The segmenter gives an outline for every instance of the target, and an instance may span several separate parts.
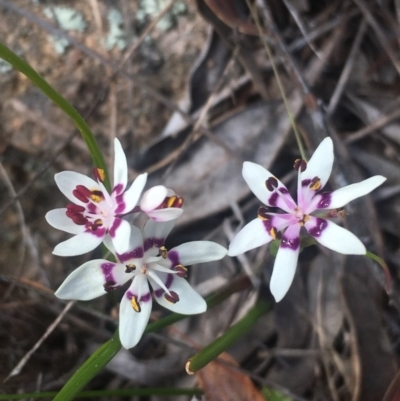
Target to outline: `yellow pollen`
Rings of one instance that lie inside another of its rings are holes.
[[[132,296],[131,301],[131,305],[133,309],[137,312],[141,312],[141,308],[137,298],[136,296]]]
[[[266,221],[270,219],[269,218],[268,216],[264,216],[260,214],[258,214],[257,217],[262,220]]]
[[[275,227],[272,227],[269,232],[273,239],[276,239],[277,237],[277,231]]]
[[[168,198],[167,203],[167,208],[168,208],[172,207],[177,199],[177,196],[172,196]]]
[[[105,180],[105,173],[104,169],[98,168],[96,169],[99,177],[102,182],[106,181]]]
[[[102,193],[100,191],[96,190],[92,190],[91,193],[90,198],[93,202],[98,203],[100,203],[103,199]]]
[[[164,246],[163,246],[159,248],[159,251],[162,257],[162,258],[166,259],[168,255],[168,251],[166,247]]]
[[[316,182],[311,185],[310,184],[310,189],[314,191],[316,191],[320,189],[321,187],[321,182],[322,181],[318,180]]]
[[[103,225],[103,221],[100,219],[96,219],[98,220],[95,220],[94,224],[97,226],[102,226]]]

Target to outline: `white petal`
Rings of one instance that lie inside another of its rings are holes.
[[[45,217],[47,222],[53,227],[55,228],[71,234],[77,234],[82,233],[85,229],[85,225],[78,225],[73,222],[70,218],[66,216],[67,208],[61,208],[59,209],[55,209],[48,212]]]
[[[122,193],[125,189],[127,184],[128,173],[127,162],[126,157],[121,145],[120,141],[116,138],[114,140],[114,154],[115,152],[114,161],[114,189],[118,194]]]
[[[59,256],[74,256],[83,254],[91,251],[95,249],[99,245],[100,245],[104,237],[105,236],[98,236],[90,232],[83,232],[57,245],[54,250],[52,254]]]
[[[167,188],[163,185],[159,185],[151,188],[144,193],[140,202],[140,207],[142,211],[147,212],[151,211],[159,207],[166,197],[168,192]]]
[[[119,286],[124,284],[132,275],[125,273],[125,267],[122,265],[99,259],[86,262],[71,273],[58,289],[55,294],[58,298],[63,299],[90,300],[105,294],[104,285],[107,282],[114,281],[115,285]]]
[[[179,218],[182,214],[184,209],[180,208],[171,208],[173,207],[169,208],[158,209],[151,211],[145,213],[152,219],[159,222],[168,221],[173,220]]]
[[[114,255],[116,254],[114,246],[112,242],[112,240],[109,234],[105,234],[107,235],[103,238],[103,243],[106,248]]]
[[[185,279],[174,275],[161,273],[157,272],[157,275],[166,283],[169,290],[177,293],[179,297],[179,301],[175,303],[172,303],[166,300],[164,296],[165,293],[152,279],[151,284],[153,288],[156,301],[161,305],[170,310],[176,313],[191,315],[192,314],[198,314],[203,312],[207,309],[207,305],[205,301],[190,285]]]
[[[208,241],[193,241],[191,242],[185,243],[171,249],[168,253],[168,259],[171,261],[172,265],[182,264],[182,265],[186,266],[198,263],[202,263],[219,260],[223,258],[227,253],[227,249],[220,245],[214,242]]]
[[[77,185],[82,185],[90,190],[101,190],[97,182],[89,177],[82,174],[70,171],[66,171],[55,174],[55,180],[57,185],[62,193],[71,201],[76,204],[81,205],[86,205],[79,200],[73,195],[73,191]]]
[[[118,212],[122,214],[124,213],[128,213],[134,209],[137,204],[142,192],[147,180],[147,173],[138,175],[134,181],[131,186],[122,196],[122,202],[118,208]]]
[[[127,349],[134,347],[140,340],[148,322],[151,313],[152,301],[148,285],[147,280],[137,280],[140,276],[134,278],[130,288],[124,295],[121,301],[120,308],[120,315],[119,334],[122,346]],[[132,294],[139,296],[138,291],[141,291],[141,295],[138,301],[141,308],[141,312],[137,312],[133,309],[130,299],[131,301]]]
[[[279,207],[289,213],[296,206],[287,189],[279,180],[263,167],[255,163],[245,161],[243,165],[242,174],[249,187],[256,197],[263,203],[269,206]],[[276,197],[276,193],[271,193],[266,187],[265,182],[269,177],[274,177],[278,183],[278,187],[283,193],[281,197]],[[286,203],[282,200],[286,198]]]
[[[305,226],[310,235],[312,235],[319,243],[332,250],[343,254],[366,255],[366,249],[362,242],[352,233],[346,229],[341,227],[334,223],[325,219],[310,216],[310,220],[306,222]]]
[[[143,236],[145,240],[149,238],[153,238],[165,240],[175,225],[176,221],[172,220],[164,222],[157,222],[153,220],[148,220],[143,230]]]
[[[235,236],[229,246],[228,256],[236,256],[253,249],[268,243],[273,239],[269,233],[263,220],[256,218],[243,227]]]
[[[315,177],[319,177],[321,181],[321,189],[325,186],[330,176],[332,169],[334,158],[333,147],[333,143],[330,137],[327,137],[321,142],[308,162],[307,167],[305,171],[301,173],[301,180],[303,181],[307,179],[311,180]]]
[[[334,209],[342,207],[351,201],[365,195],[369,193],[382,184],[387,179],[382,176],[374,176],[370,178],[365,180],[358,183],[352,184],[332,192],[319,195],[316,198],[312,203],[314,208],[321,209]]]
[[[125,220],[119,218],[115,218],[108,232],[110,235],[116,253],[120,255],[130,251],[130,245],[131,225]]]
[[[126,251],[121,253],[116,251],[116,255],[120,262],[123,263],[130,262],[136,265],[141,264],[141,260],[144,255],[143,242],[143,238],[141,230],[137,226],[129,225],[130,232],[128,246],[125,250]]]
[[[299,251],[295,252],[288,248],[279,248],[276,260],[274,266],[270,284],[270,288],[271,292],[274,297],[276,302],[281,301],[286,294],[290,287],[294,277],[296,269],[298,257],[298,252]]]

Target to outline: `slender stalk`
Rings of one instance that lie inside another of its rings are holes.
[[[4,44],[0,43],[0,57],[12,65],[17,70],[24,74],[29,79],[68,116],[69,116],[80,132],[84,140],[92,158],[95,167],[102,168],[106,174],[105,186],[110,192],[111,190],[110,180],[107,167],[104,160],[103,155],[99,148],[96,140],[87,123],[74,107],[60,94],[40,75],[26,62],[9,49]]]
[[[222,335],[191,358],[189,360],[186,365],[186,369],[189,374],[193,374],[205,366],[220,355],[223,352],[227,349],[243,336],[243,334],[251,328],[263,314],[267,312],[271,307],[270,303],[260,300],[249,312],[245,317],[231,327]]]
[[[128,397],[137,396],[177,396],[184,395],[191,396],[203,394],[202,390],[194,388],[139,388],[135,389],[100,390],[79,392],[76,396],[80,398],[94,398],[120,396]],[[35,399],[40,398],[52,398],[57,395],[57,392],[41,392],[39,393],[6,394],[0,394],[0,400],[17,400],[31,398]]]
[[[386,291],[389,295],[390,294],[392,289],[392,283],[391,274],[389,268],[384,260],[377,255],[371,252],[367,251],[366,255],[365,256],[373,260],[379,264],[383,270],[385,275],[385,283]]]
[[[301,156],[303,160],[307,161],[305,153],[297,127],[294,117],[290,109],[288,101],[286,96],[284,87],[280,78],[279,73],[274,60],[270,47],[265,39],[262,27],[257,13],[255,7],[251,6],[250,0],[246,0],[247,5],[251,13],[256,25],[259,32],[260,38],[266,51],[278,85],[286,110],[289,119],[291,123],[296,140],[299,150]]]

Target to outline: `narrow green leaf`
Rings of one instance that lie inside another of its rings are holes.
[[[117,354],[121,347],[118,330],[117,330],[112,338],[104,344],[89,357],[87,361],[79,368],[56,396],[53,401],[64,401],[73,399],[76,395],[92,378],[96,376],[113,357]]]
[[[208,364],[242,337],[244,333],[250,329],[254,323],[256,323],[259,318],[270,309],[270,303],[260,300],[248,313],[245,317],[231,327],[222,335],[200,351],[187,361],[186,369],[188,373],[193,374]]]
[[[391,274],[389,268],[384,260],[377,255],[371,252],[367,251],[366,255],[365,256],[379,264],[383,270],[385,275],[385,285],[387,293],[390,294],[392,289],[392,283]]]
[[[99,349],[92,354],[67,382],[54,399],[54,401],[69,401],[76,397],[78,392],[105,367],[122,347],[120,342],[118,329],[112,339],[103,344]],[[211,308],[220,303],[234,293],[250,287],[250,282],[247,276],[240,276],[229,285],[216,293],[206,298],[208,308]],[[172,324],[190,316],[173,313],[155,322],[149,323],[145,329],[145,333],[149,333],[158,331]]]
[[[12,65],[17,70],[24,74],[29,79],[66,114],[70,117],[80,132],[84,140],[92,158],[95,167],[103,169],[106,174],[105,186],[110,192],[111,190],[110,180],[107,167],[104,160],[102,153],[99,148],[96,140],[87,124],[83,118],[73,106],[60,94],[40,75],[26,62],[9,49],[4,44],[0,43],[0,57]]]
[[[100,390],[98,390],[79,392],[76,397],[83,398],[89,398],[112,397],[117,396],[121,397],[138,396],[175,396],[186,395],[191,396],[204,394],[201,389],[192,388],[137,388],[133,389]],[[41,392],[39,393],[6,394],[0,394],[0,400],[17,400],[31,398],[35,399],[40,398],[52,398],[57,395],[57,392]]]

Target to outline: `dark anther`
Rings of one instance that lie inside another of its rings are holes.
[[[116,283],[116,282],[112,280],[109,280],[105,282],[103,286],[104,286],[104,290],[107,292],[109,292],[113,291],[118,287],[115,287]]]
[[[311,181],[309,186],[311,190],[318,191],[321,187],[321,181],[319,177],[314,177]]]
[[[296,159],[293,166],[296,171],[299,171],[304,172],[306,170],[307,164],[304,160],[300,159]]]
[[[93,168],[93,174],[94,178],[98,181],[103,182],[105,181],[105,173],[103,169],[99,168]]]
[[[90,190],[85,187],[82,185],[77,185],[77,187],[73,190],[73,194],[76,198],[85,203],[88,203],[89,201],[88,197],[89,198],[91,194]]]
[[[161,246],[159,249],[159,252],[162,257],[162,258],[166,259],[168,255],[168,251],[166,247],[165,246]]]
[[[126,269],[125,271],[126,273],[130,273],[136,269],[136,266],[134,264],[130,263],[126,265],[125,264]]]
[[[177,275],[184,278],[187,277],[187,268],[184,266],[180,264],[177,265],[173,267],[174,270],[177,271]]]
[[[164,295],[165,299],[170,302],[174,304],[178,302],[179,301],[179,297],[177,293],[173,291],[170,291],[170,294],[166,293]]]
[[[263,220],[269,220],[270,216],[269,218],[268,212],[268,208],[264,207],[265,206],[260,206],[257,213],[259,218]]]
[[[269,177],[265,182],[265,184],[268,190],[272,192],[276,188],[278,187],[278,182],[276,178],[274,177]]]

